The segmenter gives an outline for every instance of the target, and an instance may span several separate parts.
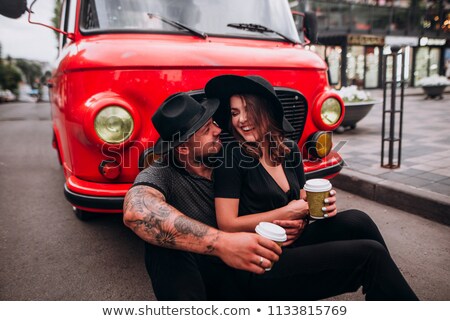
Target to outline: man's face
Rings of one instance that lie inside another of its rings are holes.
[[[189,149],[189,153],[193,154],[193,159],[201,161],[217,154],[220,150],[222,146],[219,136],[221,132],[221,130],[217,123],[210,118],[205,125],[200,128],[186,143]]]

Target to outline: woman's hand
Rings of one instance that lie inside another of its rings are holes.
[[[330,196],[324,200],[324,217],[329,218],[334,216],[337,214],[336,199],[336,192],[335,190],[331,190],[330,192]]]
[[[293,200],[285,206],[288,210],[288,214],[286,218],[284,219],[289,220],[297,220],[302,219],[308,216],[309,214],[309,209],[308,204],[305,200],[301,199],[297,200]]]
[[[290,220],[274,220],[273,223],[278,225],[282,227],[286,230],[287,237],[286,241],[282,243],[282,246],[287,246],[293,243],[301,234],[308,223],[307,219],[305,218],[306,219]]]

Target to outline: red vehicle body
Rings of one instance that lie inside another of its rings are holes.
[[[204,37],[172,25],[168,26],[170,30],[148,30],[108,25],[102,29],[100,6],[117,6],[120,2],[122,13],[130,1],[66,0],[63,4],[61,29],[67,34],[61,34],[59,58],[51,80],[51,98],[54,139],[53,144],[57,151],[66,176],[65,195],[74,207],[78,216],[82,219],[84,212],[121,212],[124,196],[142,167],[152,159],[151,149],[158,136],[150,121],[153,113],[168,96],[181,91],[190,93],[198,99],[202,98],[204,85],[212,78],[220,74],[259,75],[269,80],[274,86],[284,106],[286,115],[296,129],[291,138],[296,140],[303,151],[304,166],[307,177],[332,177],[340,171],[343,162],[338,153],[330,150],[330,132],[338,127],[343,118],[344,108],[341,98],[329,90],[326,64],[319,56],[304,47],[302,29],[298,38],[297,29],[286,0],[265,0],[269,6],[279,6],[285,20],[277,23],[288,24],[287,30],[295,29],[297,41],[291,42],[276,34],[231,28],[229,34],[215,34],[206,30],[208,36]],[[98,135],[99,130],[115,132],[132,117],[132,129],[124,141],[108,143]],[[97,126],[96,119],[101,111],[109,106],[118,106],[125,118],[113,114],[106,117],[105,128]],[[216,10],[204,12],[208,4],[222,2],[225,6],[228,1],[218,1],[192,0],[198,13],[212,15]],[[186,10],[186,2],[179,1],[158,1],[160,6],[180,4]],[[161,20],[168,16],[148,17],[154,24],[157,19],[158,28],[169,24]],[[169,17],[171,22],[178,21],[176,10],[172,10]],[[93,17],[96,13],[99,17],[97,23]],[[109,11],[108,22],[112,21]]]

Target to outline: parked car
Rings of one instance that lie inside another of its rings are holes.
[[[3,90],[0,89],[0,102],[11,102],[16,100],[16,97],[9,89]]]
[[[295,23],[287,0],[276,1],[268,0],[139,0],[132,1],[122,0],[67,0],[63,2],[60,30],[59,57],[51,79],[51,98],[54,139],[53,143],[63,167],[66,180],[65,194],[80,219],[85,219],[89,212],[121,212],[124,197],[140,170],[153,161],[152,147],[158,136],[150,120],[154,112],[168,96],[180,91],[187,92],[200,101],[204,96],[203,88],[210,79],[220,74],[261,75],[271,82],[283,104],[286,115],[296,130],[289,137],[297,142],[303,150],[304,166],[307,177],[333,177],[341,170],[343,162],[339,154],[332,150],[331,133],[342,121],[344,110],[343,100],[330,89],[327,78],[327,66],[319,56],[305,48],[309,38],[316,39],[313,16],[296,13]]]

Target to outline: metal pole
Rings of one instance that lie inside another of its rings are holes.
[[[397,73],[397,59],[398,51],[394,51],[394,48],[392,48],[393,68],[392,73],[391,96],[390,117],[390,121],[389,144],[389,152],[388,156],[389,160],[388,166],[392,168],[393,166],[394,149],[395,131],[395,119],[396,99],[396,95]]]
[[[382,143],[381,150],[381,166],[384,166],[385,138],[385,125],[386,103],[387,81],[387,63],[388,57],[387,55],[382,57],[383,61],[382,66],[382,75],[383,97],[383,101],[382,103],[383,107],[382,118],[383,116],[382,123],[382,136],[381,145]]]
[[[347,40],[345,40],[343,46],[342,44],[341,61],[341,70],[340,74],[341,78],[341,86],[347,86],[347,76],[346,72],[347,64],[347,51],[348,47],[347,44]]]
[[[401,149],[402,127],[403,118],[404,88],[405,56],[404,52],[399,53],[400,47],[391,48],[392,53],[388,55],[384,56],[383,75],[383,108],[382,131],[381,167],[383,167],[392,169],[400,167]],[[387,63],[389,58],[392,58],[392,78],[389,82],[387,79]],[[400,120],[398,137],[395,137],[396,113],[400,113]],[[397,70],[399,54],[401,55],[401,72],[400,81],[397,80]],[[396,94],[397,88],[397,84],[400,84],[400,105],[398,111],[396,107],[397,99]],[[391,97],[389,110],[387,107],[386,94],[388,85],[390,85],[391,89],[390,93]],[[394,146],[397,141],[398,143],[398,160],[394,165]],[[385,165],[385,143],[389,142],[388,153],[388,163]],[[386,123],[386,117],[389,112],[390,116],[388,125]],[[388,136],[386,133],[386,126],[390,126]]]
[[[402,55],[401,59],[402,63],[401,73],[401,85],[400,106],[400,114],[399,133],[399,137],[398,162],[398,167],[400,167],[401,161],[401,157],[402,137],[402,129],[403,119],[404,99],[404,92],[405,80],[404,76],[405,72],[405,52],[406,48],[404,47],[403,46],[401,55]]]

